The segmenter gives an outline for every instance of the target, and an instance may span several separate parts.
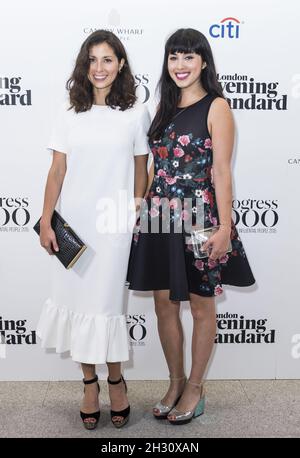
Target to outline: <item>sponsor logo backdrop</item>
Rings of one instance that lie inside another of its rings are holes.
[[[142,4],[136,0],[112,0],[109,5],[95,0],[64,2],[56,0],[41,4],[33,0],[2,5],[1,41],[0,106],[1,135],[0,178],[0,380],[45,380],[76,379],[81,377],[80,367],[64,354],[59,356],[52,350],[42,351],[35,333],[37,321],[50,287],[50,258],[40,247],[33,226],[41,212],[45,182],[50,164],[50,158],[45,149],[56,110],[66,96],[64,88],[71,71],[81,43],[94,30],[104,28],[115,32],[126,46],[134,73],[140,102],[147,103],[153,115],[156,102],[155,88],[160,75],[165,40],[170,33],[181,27],[193,27],[203,32],[210,41],[214,53],[219,78],[234,114],[237,130],[233,164],[234,179],[233,216],[244,244],[257,281],[255,287],[240,289],[227,287],[224,295],[217,300],[217,332],[215,349],[206,377],[212,379],[252,378],[300,378],[300,312],[298,294],[299,260],[299,205],[296,184],[299,179],[300,148],[299,141],[300,73],[298,54],[300,5],[293,1],[222,0],[194,0],[166,2],[154,1]],[[127,379],[166,379],[168,374],[158,337],[151,293],[129,293],[127,297],[126,315],[132,358],[125,365]],[[190,366],[190,347],[192,324],[188,303],[183,303],[182,310],[186,341],[186,366]],[[105,366],[98,371],[105,373]]]

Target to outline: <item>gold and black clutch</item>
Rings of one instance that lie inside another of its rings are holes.
[[[57,252],[53,250],[53,252],[66,269],[70,269],[80,257],[87,247],[74,231],[56,210],[54,210],[51,221],[51,226],[55,233],[59,249],[59,251]],[[40,234],[40,218],[34,226],[33,228],[38,235]]]

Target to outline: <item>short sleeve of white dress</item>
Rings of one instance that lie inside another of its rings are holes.
[[[134,141],[134,147],[133,152],[135,156],[140,155],[145,155],[151,153],[151,151],[148,142],[148,138],[147,133],[149,129],[151,121],[150,116],[148,109],[145,105],[141,105],[138,107],[139,111],[136,122],[136,129]]]
[[[65,102],[60,107],[55,114],[50,137],[47,147],[47,149],[52,155],[53,151],[57,151],[65,154],[69,154],[68,131],[68,122],[69,114],[68,110],[69,104]]]

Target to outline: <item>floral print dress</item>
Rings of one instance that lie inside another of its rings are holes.
[[[255,281],[244,248],[233,221],[231,223],[231,235],[232,251],[217,261],[213,261],[208,258],[195,259],[192,247],[182,229],[184,222],[190,220],[194,226],[199,208],[197,204],[201,201],[203,228],[219,225],[219,219],[215,191],[212,176],[213,157],[212,142],[207,126],[207,117],[210,106],[215,97],[208,94],[199,101],[186,108],[178,108],[177,112],[159,140],[149,143],[154,159],[154,176],[152,184],[141,211],[132,243],[127,276],[129,289],[142,291],[151,290],[170,290],[170,300],[182,301],[190,299],[190,293],[208,297],[223,294],[223,283],[238,286],[251,286]],[[164,211],[167,206],[169,213]]]

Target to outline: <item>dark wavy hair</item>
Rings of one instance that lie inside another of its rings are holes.
[[[176,109],[181,97],[181,91],[169,75],[168,68],[168,58],[170,54],[181,53],[195,53],[201,56],[204,62],[206,62],[206,67],[201,71],[200,80],[203,87],[207,93],[219,96],[224,98],[222,88],[217,79],[215,66],[211,48],[207,39],[202,33],[194,29],[189,28],[183,29],[178,30],[169,37],[166,43],[162,72],[158,85],[160,96],[160,100],[157,112],[149,129],[148,134],[150,140],[154,140],[160,138],[164,129],[175,115]]]
[[[117,76],[113,83],[110,91],[105,100],[106,104],[113,108],[119,107],[123,111],[133,106],[136,101],[135,88],[135,82],[130,67],[125,49],[118,37],[109,31],[101,30],[97,30],[87,37],[82,45],[76,60],[75,67],[71,75],[66,84],[66,88],[69,92],[70,104],[76,113],[88,111],[91,108],[94,100],[93,93],[93,87],[88,78],[88,73],[90,64],[89,55],[91,47],[105,42],[112,48],[119,61],[123,58],[125,61],[121,72]]]

